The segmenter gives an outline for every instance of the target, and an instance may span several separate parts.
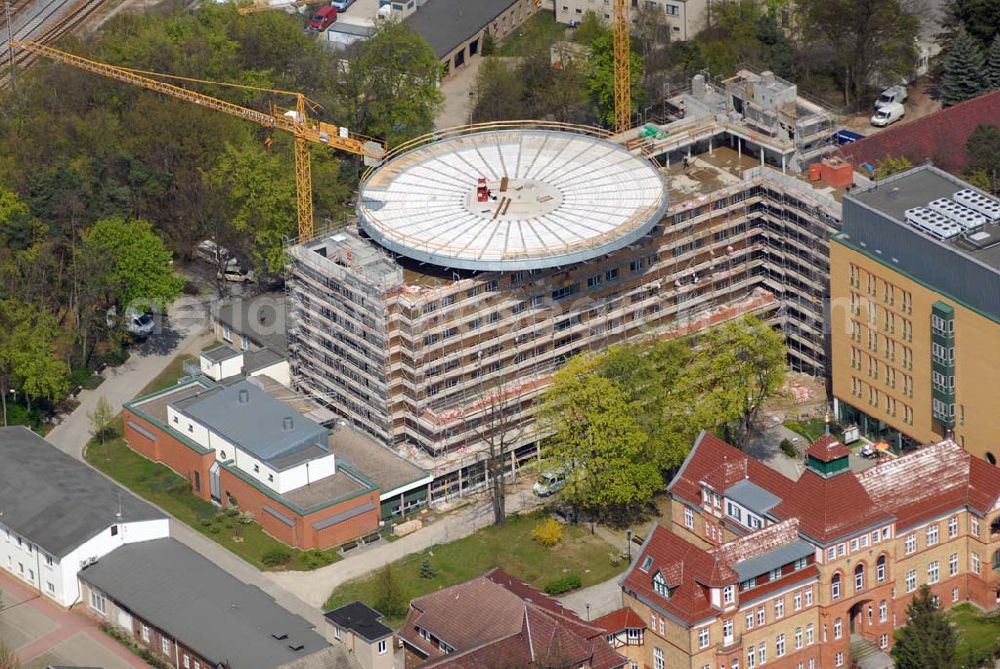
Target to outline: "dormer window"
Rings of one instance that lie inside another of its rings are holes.
[[[653,577],[652,582],[654,591],[658,594],[665,598],[669,598],[670,595],[669,588],[661,572],[658,571]]]
[[[723,600],[724,604],[730,604],[734,603],[735,599],[735,589],[733,585],[723,587]]]
[[[644,572],[648,572],[653,562],[653,558],[650,556],[646,556],[640,566],[640,570]]]

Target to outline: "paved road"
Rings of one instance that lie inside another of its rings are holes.
[[[482,58],[471,58],[470,63],[451,77],[441,84],[441,91],[445,98],[444,105],[435,119],[435,129],[442,129],[467,124],[474,101],[474,97],[470,94],[474,89],[479,68]]]
[[[468,536],[492,523],[492,513],[489,502],[477,504],[442,518],[412,534],[392,542],[381,543],[361,554],[353,555],[343,561],[309,572],[266,572],[266,576],[285,589],[314,607],[321,607],[332,590],[346,582],[362,577],[387,564],[435,545],[452,541]],[[539,505],[543,501],[526,491],[520,491],[507,496],[507,513],[523,511]]]

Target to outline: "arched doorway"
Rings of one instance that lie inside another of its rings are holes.
[[[867,599],[857,602],[851,606],[848,613],[848,622],[849,632],[851,636],[858,635],[862,635],[869,625],[874,624],[875,614],[873,607],[873,600]]]

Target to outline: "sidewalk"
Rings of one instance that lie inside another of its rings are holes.
[[[450,515],[446,516],[414,533],[392,542],[386,542],[368,551],[314,571],[304,572],[266,572],[266,576],[285,589],[311,605],[320,608],[335,588],[349,581],[366,576],[385,565],[438,544],[451,542],[468,536],[492,523],[492,510],[488,500]],[[526,511],[544,503],[529,491],[520,491],[507,496],[507,514]]]

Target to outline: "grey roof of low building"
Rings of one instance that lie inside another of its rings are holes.
[[[381,623],[383,616],[378,611],[359,601],[355,601],[323,614],[325,618],[331,623],[353,632],[370,642],[375,642],[392,634],[392,629]]]
[[[305,619],[279,606],[273,598],[258,588],[240,581],[204,557],[172,538],[167,538],[121,546],[80,572],[80,578],[215,665],[224,663],[233,669],[272,669],[327,649],[329,645]],[[289,647],[300,644],[302,648],[296,651]]]
[[[426,4],[404,20],[413,30],[422,36],[434,50],[438,58],[446,56],[457,46],[488,25],[518,0],[477,0],[473,2],[466,0],[429,0]]]
[[[736,563],[734,567],[741,581],[763,574],[813,554],[815,549],[808,541],[798,540],[784,545],[776,549],[762,554],[753,558]]]
[[[172,405],[180,412],[221,435],[238,447],[262,461],[282,470],[328,453],[327,440],[328,430],[297,412],[244,379],[227,386],[217,386],[197,395],[177,401]],[[291,419],[291,429],[286,429],[286,419]],[[245,392],[246,403],[240,402],[240,396]]]
[[[251,297],[236,297],[225,300],[213,311],[215,319],[229,326],[234,332],[247,336],[256,346],[267,347],[282,355],[287,354],[288,347],[287,336],[287,325],[284,294],[279,292],[270,292]]]
[[[203,352],[200,354],[211,362],[219,362],[238,356],[241,352],[232,347],[227,344],[221,344],[221,345]]]
[[[145,521],[165,518],[164,514],[80,461],[61,451],[24,426],[0,428],[0,523],[56,557],[61,558],[116,523]]]
[[[284,361],[285,357],[268,348],[263,348],[244,352],[243,374],[248,374],[266,368]]]
[[[766,513],[781,502],[781,498],[748,480],[744,479],[735,484],[725,491],[725,496],[747,509],[762,514]]]

